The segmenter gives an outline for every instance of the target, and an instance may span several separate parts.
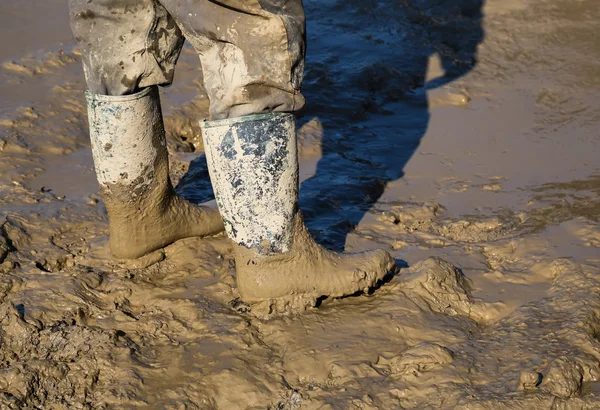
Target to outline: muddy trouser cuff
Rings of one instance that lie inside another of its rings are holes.
[[[289,113],[269,113],[212,121],[200,121],[201,126],[209,172],[215,195],[228,237],[239,245],[255,250],[264,255],[289,251],[292,239],[293,221],[298,208],[298,168],[297,147],[294,116]]]

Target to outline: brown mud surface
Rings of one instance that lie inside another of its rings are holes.
[[[323,301],[320,307],[297,315],[274,315],[239,301],[231,246],[224,237],[181,240],[143,259],[127,263],[112,260],[108,249],[106,212],[97,191],[88,140],[80,56],[69,33],[65,0],[9,0],[0,4],[0,27],[4,39],[0,52],[0,409],[600,409],[600,93],[598,24],[600,12],[595,0],[468,0],[364,1],[305,1],[309,23],[309,47],[305,92],[309,106],[300,122],[301,204],[309,228],[318,241],[333,249],[356,251],[384,246],[403,266],[399,274],[372,294]],[[173,180],[179,193],[198,203],[212,196],[197,121],[209,112],[196,57],[188,46],[179,61],[175,84],[162,92]]]

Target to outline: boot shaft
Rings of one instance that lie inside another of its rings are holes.
[[[166,171],[163,169],[168,162],[165,136],[159,97],[158,88],[154,86],[147,88],[136,94],[124,96],[110,96],[94,94],[86,92],[90,130],[90,139],[97,179],[102,190],[118,184],[128,187],[136,194],[147,189],[149,184]]]
[[[200,121],[209,171],[215,194],[228,236],[238,244],[264,255],[288,252],[292,241],[294,217],[298,210],[298,162],[294,115],[287,113],[270,113],[213,121]]]

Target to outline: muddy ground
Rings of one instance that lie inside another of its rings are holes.
[[[182,240],[143,260],[128,263],[111,260],[108,249],[106,212],[97,192],[87,134],[80,55],[69,32],[65,0],[7,0],[0,5],[0,315],[0,409],[600,409],[600,74],[599,8],[594,0],[386,0],[380,1],[306,0],[309,36],[305,92],[309,105],[299,122],[301,146],[301,204],[310,230],[320,243],[337,250],[388,249],[403,268],[393,280],[371,294],[323,302],[320,307],[300,315],[280,316],[242,303],[237,296],[230,245],[224,237]],[[173,87],[162,90],[173,178],[180,193],[196,203],[213,199],[196,120],[207,116],[208,106],[196,57],[188,46],[184,49]]]

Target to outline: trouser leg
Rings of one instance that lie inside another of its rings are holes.
[[[154,85],[168,85],[173,81],[174,68],[184,40],[180,30],[168,12],[156,0],[129,0],[125,1],[107,0],[69,0],[71,27],[74,35],[81,48],[84,71],[89,91],[96,94],[120,96],[135,93],[146,87]]]
[[[160,0],[164,6],[175,19],[186,37],[199,54],[204,76],[204,84],[210,100],[210,113],[213,120],[274,111],[296,111],[304,107],[304,99],[300,92],[304,67],[305,45],[305,17],[301,0],[229,0],[217,2],[206,0]]]

